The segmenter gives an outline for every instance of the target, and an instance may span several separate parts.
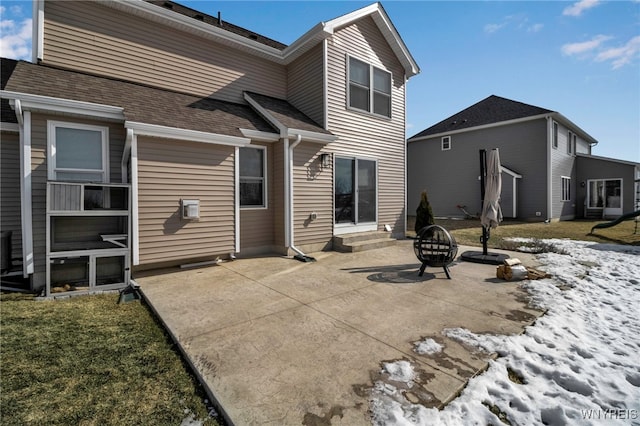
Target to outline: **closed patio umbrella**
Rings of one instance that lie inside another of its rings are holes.
[[[486,179],[483,204],[481,218],[481,223],[484,228],[496,228],[503,218],[500,206],[500,197],[502,184],[501,173],[501,167],[498,148],[495,148],[488,152],[487,157]]]
[[[469,251],[465,252],[460,256],[464,260],[478,263],[497,264],[502,264],[509,255],[498,253],[489,253],[487,250],[487,242],[490,236],[490,228],[496,228],[503,218],[499,202],[501,190],[501,167],[498,148],[495,148],[488,152],[484,149],[480,150],[480,170],[482,210],[481,216],[482,234],[481,240],[483,247],[483,251]]]

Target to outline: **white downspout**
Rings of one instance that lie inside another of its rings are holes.
[[[547,220],[551,221],[553,214],[553,201],[552,192],[553,184],[552,179],[553,175],[552,166],[552,146],[554,134],[553,129],[553,120],[551,116],[547,116],[547,141],[546,145],[547,153],[547,162],[546,160],[547,171]]]
[[[134,133],[132,129],[127,128],[126,133],[125,144],[121,161],[121,179],[122,183],[128,183],[128,170],[127,166],[129,162],[129,158],[131,150],[131,144],[133,139]]]
[[[29,275],[34,273],[33,233],[32,226],[32,196],[31,173],[31,111],[23,111],[20,100],[16,99],[14,102],[14,108],[19,127],[20,151],[20,180],[22,240],[23,272],[23,278],[27,278]]]
[[[294,155],[293,151],[297,145],[301,142],[302,137],[299,133],[290,145],[288,138],[285,141],[285,147],[287,147],[286,155],[287,167],[287,182],[286,195],[287,199],[285,211],[285,215],[288,219],[286,237],[288,237],[286,243],[289,248],[300,256],[307,256],[294,245],[294,212],[293,191],[294,187],[293,182],[293,163]]]

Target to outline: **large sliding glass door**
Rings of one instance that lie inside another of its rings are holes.
[[[334,219],[337,226],[354,232],[368,228],[375,229],[377,218],[377,169],[376,161],[356,158],[346,158],[336,157],[335,164],[334,189],[335,205]]]

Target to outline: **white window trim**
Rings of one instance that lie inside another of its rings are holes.
[[[444,151],[451,150],[451,136],[443,136],[441,139],[441,150]],[[449,146],[445,148],[445,141],[446,141],[448,145]]]
[[[240,148],[262,149],[263,153],[263,206],[242,206],[240,199],[240,183],[243,177],[240,174],[240,149],[238,155],[238,204],[241,210],[264,210],[268,209],[268,192],[267,188],[268,184],[267,161],[267,147],[258,145],[248,145]],[[256,179],[256,177],[250,176],[246,178]]]
[[[392,117],[392,110],[393,104],[392,100],[393,88],[393,77],[392,73],[382,68],[375,66],[369,62],[363,60],[347,54],[346,57],[346,108],[349,110],[355,111],[381,118],[390,120]],[[350,99],[350,86],[351,82],[350,77],[350,60],[352,59],[356,60],[364,64],[369,66],[369,85],[368,89],[369,95],[369,110],[367,110],[351,106]],[[389,116],[373,112],[374,106],[374,94],[376,93],[373,80],[374,76],[374,69],[377,69],[389,75],[390,88],[389,99]]]
[[[102,182],[106,183],[110,182],[109,169],[109,128],[106,126],[91,125],[78,123],[49,120],[47,122],[47,153],[48,175],[48,180],[56,180],[56,172],[58,171],[56,167],[56,128],[61,127],[73,129],[96,131],[101,132],[102,150],[102,163],[103,167],[102,171],[103,177]],[[60,171],[75,171],[98,172],[95,169],[65,169]]]
[[[571,177],[565,176],[561,176],[561,181],[562,185],[561,192],[561,201],[566,202],[571,201]],[[565,196],[568,195],[568,197]]]

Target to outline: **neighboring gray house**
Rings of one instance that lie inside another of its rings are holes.
[[[504,217],[525,220],[568,220],[585,217],[609,218],[636,210],[637,184],[640,164],[621,160],[591,156],[591,148],[598,142],[582,129],[558,112],[492,95],[409,138],[407,147],[408,213],[413,215],[419,202],[421,190],[426,190],[435,216],[461,217],[465,215],[460,206],[473,215],[481,211],[479,178],[480,170],[479,150],[498,148],[503,168],[501,204]]]

